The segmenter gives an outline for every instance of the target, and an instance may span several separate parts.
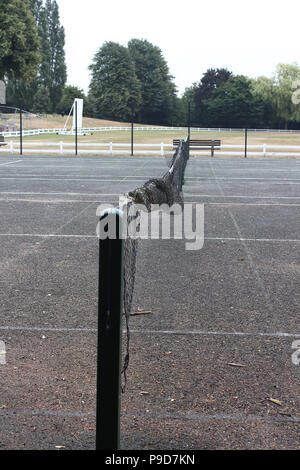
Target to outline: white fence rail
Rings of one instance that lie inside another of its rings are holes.
[[[22,149],[23,153],[43,153],[47,154],[52,153],[63,155],[64,154],[74,154],[75,150],[75,142],[31,142],[27,141],[22,143]],[[247,156],[258,156],[262,157],[277,156],[300,157],[300,146],[290,145],[273,145],[262,144],[258,145],[247,145]],[[78,154],[131,154],[131,143],[84,143],[78,142]],[[166,143],[162,142],[158,144],[134,144],[134,154],[152,154],[162,155],[174,154],[173,143]],[[215,157],[220,156],[244,156],[245,149],[244,145],[221,145],[220,150],[215,150]],[[11,140],[4,146],[0,148],[0,152],[13,154],[20,152],[20,142]],[[210,155],[210,149],[206,150],[194,149],[190,151],[190,155]]]
[[[73,135],[75,133],[61,128],[47,129],[30,129],[21,131],[23,136],[31,136],[45,134],[55,134],[64,135],[69,134]],[[132,127],[124,126],[109,126],[105,127],[87,127],[78,129],[78,134],[83,134],[96,132],[119,131],[130,131]],[[179,127],[157,126],[134,126],[134,132],[153,131],[187,131],[188,127]],[[200,131],[227,132],[243,132],[246,130],[242,128],[207,128],[191,127],[190,130],[195,132]],[[255,132],[260,133],[262,132],[273,133],[300,134],[300,130],[269,129],[248,129],[248,132]],[[8,131],[0,133],[5,137],[16,137],[20,136],[20,131],[13,130],[15,131]]]

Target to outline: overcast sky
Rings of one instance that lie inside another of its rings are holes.
[[[300,63],[300,9],[299,0],[248,0],[70,0],[56,0],[59,6],[60,20],[65,29],[66,41],[65,47],[68,76],[68,84],[83,88],[87,93],[90,80],[88,67],[97,51],[105,41],[113,41],[125,45],[131,38],[146,39],[160,48],[172,74],[180,96],[187,87],[200,80],[204,72],[209,68],[226,67],[235,74],[243,74],[250,77],[262,75],[271,77],[278,63]]]

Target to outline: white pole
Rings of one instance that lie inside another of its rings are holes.
[[[13,141],[10,141],[10,153],[12,153],[13,155],[14,151]]]
[[[164,154],[164,144],[165,143],[161,142],[161,156],[165,155]]]
[[[60,154],[63,154],[63,141],[61,141],[59,142],[60,150]]]
[[[111,156],[113,154],[112,147],[113,147],[113,143],[111,141],[109,145],[110,145],[110,150]]]

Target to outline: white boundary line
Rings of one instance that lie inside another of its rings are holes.
[[[222,199],[223,198],[233,198],[254,199],[266,199],[264,200],[273,199],[292,199],[296,200],[300,199],[300,196],[267,196],[269,195],[262,196],[242,195],[231,195],[211,194],[213,195],[205,194],[201,194],[188,193],[184,192],[184,200],[188,197],[201,197],[214,198],[218,198]],[[27,194],[25,193],[19,193],[21,194]]]
[[[33,237],[44,238],[97,238],[97,235],[85,234],[61,234],[57,233],[49,234],[41,234],[37,233],[33,234],[27,233],[0,233],[0,237],[30,237],[35,238]],[[300,243],[300,239],[270,239],[264,238],[260,239],[256,238],[222,237],[204,237],[204,242],[205,240],[214,241],[224,241],[261,242],[278,243],[282,242],[293,243]],[[71,222],[67,222],[64,226],[69,224]]]
[[[49,204],[54,203],[54,204],[75,203],[82,203],[86,202],[95,203],[108,203],[113,201],[96,199],[92,200],[82,199],[68,199],[48,198],[42,199],[24,198],[0,197],[0,202],[17,202]],[[263,206],[272,207],[300,207],[300,204],[296,203],[263,203],[225,202],[207,202],[203,204],[206,206],[242,206],[265,207]]]
[[[277,332],[273,333],[263,332],[250,332],[228,331],[184,330],[156,330],[148,329],[139,330],[133,329],[129,331],[134,334],[159,335],[178,335],[182,336],[186,335],[195,336],[208,336],[251,337],[295,338],[300,338],[300,333],[295,333]],[[34,327],[12,326],[0,326],[0,331],[8,331],[49,332],[56,333],[65,332],[74,333],[89,333],[93,334],[97,333],[97,328],[71,328],[63,327],[59,328],[49,327]],[[127,334],[127,332],[124,328],[123,334]]]
[[[98,197],[115,196],[119,197],[121,193],[90,193],[60,192],[22,192],[14,191],[16,192],[10,191],[0,191],[0,194],[17,195],[55,195],[76,196],[93,196]]]
[[[7,162],[3,163],[0,163],[0,166],[8,165],[20,162],[22,162],[22,160],[18,160],[16,161]]]
[[[101,193],[67,192],[38,192],[0,191],[0,195],[46,195],[53,195],[76,196],[83,196],[106,197],[111,197],[109,196],[119,197],[121,193]],[[230,198],[253,199],[257,199],[274,200],[278,199],[299,200],[300,196],[262,196],[240,195],[217,195],[186,193],[184,193],[184,198],[191,197],[196,197],[219,198]]]
[[[91,182],[95,181],[97,182],[101,181],[102,183],[109,182],[113,182],[117,183],[124,182],[124,180],[131,181],[143,181],[148,178],[145,176],[132,176],[118,177],[109,179],[105,179],[101,176],[95,178],[90,176],[74,178],[66,178],[63,174],[58,177],[53,178],[51,177],[37,177],[17,176],[1,177],[0,175],[0,180],[15,180],[38,181],[57,181],[55,182],[64,181],[82,181]],[[252,178],[250,182],[253,183],[257,182],[259,183],[263,183],[266,181],[270,181],[276,185],[300,185],[300,179],[297,183],[295,179],[262,179]],[[236,179],[228,178],[218,178],[214,179],[210,177],[205,178],[196,178],[210,182],[208,181],[220,180],[225,181],[233,181],[244,180],[247,178],[234,178]],[[201,187],[201,184],[197,184],[197,181],[190,181],[189,183],[185,183],[185,187]],[[248,183],[250,179],[249,177]]]

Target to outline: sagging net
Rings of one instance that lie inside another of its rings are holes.
[[[126,324],[127,339],[126,344],[126,351],[123,363],[122,373],[124,378],[121,392],[125,392],[127,378],[126,373],[129,363],[129,350],[130,334],[129,323],[132,306],[135,278],[138,241],[138,237],[132,237],[128,229],[133,220],[138,228],[140,214],[140,210],[135,207],[143,205],[149,213],[151,210],[151,205],[157,205],[166,204],[170,206],[176,203],[183,205],[182,187],[184,183],[184,176],[185,170],[189,156],[189,145],[188,141],[181,140],[171,161],[168,171],[160,178],[153,178],[145,182],[143,186],[125,194],[124,201],[120,207],[122,211],[127,213],[127,231],[124,243],[124,276],[123,281],[124,285],[123,298],[123,306]]]

